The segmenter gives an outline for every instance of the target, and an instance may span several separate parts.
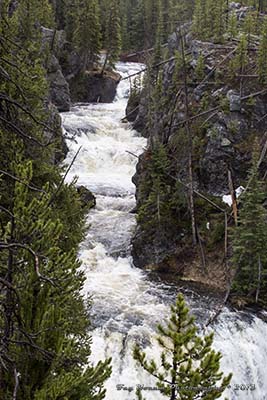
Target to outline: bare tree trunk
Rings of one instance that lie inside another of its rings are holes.
[[[186,61],[185,57],[184,38],[180,29],[181,43],[181,47],[183,64],[184,86],[185,97],[186,113],[186,121],[185,125],[188,138],[188,162],[189,184],[189,200],[191,219],[193,244],[196,245],[197,241],[197,234],[195,214],[194,201],[193,173],[192,151],[193,145],[192,134],[188,118],[189,118],[189,112],[188,89],[187,80]]]
[[[260,256],[259,255],[258,262],[258,279],[256,295],[255,300],[257,304],[259,296],[259,295],[261,283],[262,269],[262,265]]]
[[[232,178],[232,174],[229,168],[228,171],[228,176],[229,188],[232,200],[232,206],[234,217],[236,227],[238,224],[238,212],[237,201],[236,194]]]
[[[228,217],[226,211],[225,213],[225,258],[227,261],[228,251]]]

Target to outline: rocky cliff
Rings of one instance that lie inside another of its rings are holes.
[[[217,44],[195,40],[190,33],[186,33],[185,40],[186,66],[181,59],[181,39],[177,33],[170,38],[168,58],[175,58],[164,65],[162,72],[158,71],[158,84],[152,88],[147,85],[138,96],[130,98],[127,111],[135,129],[141,131],[149,140],[148,150],[140,157],[136,174],[133,180],[136,186],[138,225],[133,241],[133,255],[135,264],[140,267],[159,270],[167,272],[171,271],[179,275],[221,287],[225,287],[225,216],[227,216],[228,224],[232,225],[231,208],[222,201],[222,196],[228,194],[232,185],[236,188],[246,185],[247,173],[251,163],[251,153],[256,139],[262,150],[260,165],[263,171],[266,170],[265,154],[267,119],[267,90],[259,83],[257,75],[248,72],[255,66],[255,49],[257,39],[249,45],[246,68],[241,73],[237,61],[240,42],[228,39],[224,44]],[[192,244],[191,218],[188,205],[189,185],[189,173],[188,168],[189,154],[191,152],[195,211],[198,241],[196,246]],[[157,160],[161,163],[165,160],[165,170],[160,181],[155,179],[156,174],[160,176]],[[189,130],[192,142],[188,138]],[[161,145],[163,150],[157,150]]]

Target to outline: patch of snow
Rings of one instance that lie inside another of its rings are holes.
[[[231,194],[227,195],[224,195],[222,199],[224,203],[228,204],[229,207],[233,206],[232,205],[232,199]],[[241,186],[236,189],[236,196],[237,198],[242,194],[245,189],[243,186]]]

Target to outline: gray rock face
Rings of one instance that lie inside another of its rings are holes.
[[[63,74],[57,58],[53,54],[50,59],[49,63],[47,67],[47,78],[50,85],[50,99],[53,104],[57,107],[60,112],[69,111],[71,103],[69,86]]]
[[[84,186],[78,186],[77,189],[82,205],[83,208],[91,208],[95,207],[96,203],[96,199],[92,192]]]
[[[241,110],[241,99],[240,95],[237,94],[234,90],[230,90],[229,92],[228,90],[227,97],[228,98],[230,105],[230,111],[233,112],[240,112]]]
[[[201,85],[188,85],[188,94],[190,106],[193,110],[192,115],[210,110],[204,117],[192,123],[193,135],[193,170],[194,188],[207,197],[214,196],[214,202],[220,202],[222,196],[229,193],[229,171],[230,169],[235,187],[244,186],[247,179],[248,170],[251,164],[251,155],[256,137],[263,147],[267,137],[265,133],[267,129],[267,94],[245,97],[260,90],[254,83],[243,87],[242,99],[239,93],[239,82],[234,82],[228,79],[223,82],[225,69],[221,70],[218,75],[221,81],[212,86],[208,82]],[[168,112],[168,105],[164,110],[160,106],[153,115],[151,132],[147,132],[145,128],[149,98],[143,89],[140,97],[138,112],[133,123],[134,127],[149,137],[149,149],[140,158],[133,181],[136,186],[137,212],[149,197],[149,187],[151,178],[148,173],[147,155],[151,149],[151,143],[157,138],[166,145],[172,170],[172,175],[178,178],[183,182],[188,182],[188,148],[186,144],[184,123],[186,119],[185,102],[183,95],[176,105],[172,128],[168,130],[168,121],[164,119]],[[133,240],[133,253],[134,263],[141,268],[149,266],[162,268],[171,261],[180,267],[181,261],[175,261],[181,256],[177,254],[177,249],[184,244],[191,234],[190,227],[190,215],[188,227],[181,226],[177,229],[181,217],[170,219],[162,223],[160,232],[153,236],[156,230],[148,214],[147,219],[142,215]],[[201,52],[206,56],[205,67],[207,74],[218,62],[217,54],[223,57],[223,46],[212,43],[201,42],[188,38],[188,49],[191,53],[190,78],[193,84],[197,80],[195,74],[195,61]],[[170,62],[163,69],[163,84],[164,92],[169,94],[168,103],[175,102],[175,89],[172,97],[174,63]],[[203,216],[209,221],[210,215],[217,224],[216,218],[206,207],[197,201],[196,195],[196,207],[199,221]],[[171,40],[171,46],[179,47],[179,43],[175,42],[176,35],[172,35]],[[267,168],[267,161],[263,160],[261,166],[263,175]],[[209,82],[214,77],[209,74]],[[173,182],[169,183],[172,191]],[[148,227],[152,231],[147,233]]]
[[[65,40],[65,35],[64,31],[56,31],[41,26],[42,40],[42,45],[43,51],[46,46],[52,47],[54,52],[50,57],[46,66],[47,72],[47,79],[49,83],[50,88],[49,93],[49,100],[57,107],[60,112],[69,111],[71,103],[69,86],[64,76],[58,59],[55,54],[55,52],[59,52],[64,46]]]
[[[67,145],[62,133],[61,118],[55,105],[54,106],[51,102],[47,102],[46,107],[48,115],[48,119],[47,119],[46,123],[51,129],[44,129],[44,136],[45,142],[56,142],[55,150],[50,161],[52,164],[56,164],[62,161],[65,157],[68,151]]]
[[[75,77],[70,80],[70,86],[71,98],[73,102],[92,102],[109,103],[113,101],[116,95],[117,86],[120,79],[120,75],[115,73],[111,73],[102,77],[99,73],[81,73]]]

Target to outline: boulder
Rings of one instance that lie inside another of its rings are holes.
[[[82,208],[86,208],[90,209],[96,206],[96,199],[92,192],[84,186],[78,186],[77,189],[78,195],[79,193],[80,200],[82,204]]]
[[[80,73],[76,76],[71,79],[69,83],[70,87],[71,98],[73,102],[87,102],[91,103],[95,102],[106,103],[111,103],[114,99],[116,95],[117,86],[121,78],[119,74],[114,72],[105,72],[103,76],[97,69],[93,71],[87,71],[84,73]]]
[[[229,101],[230,111],[233,112],[240,112],[241,110],[241,98],[239,94],[238,94],[233,90],[229,90],[227,94],[227,97]]]

